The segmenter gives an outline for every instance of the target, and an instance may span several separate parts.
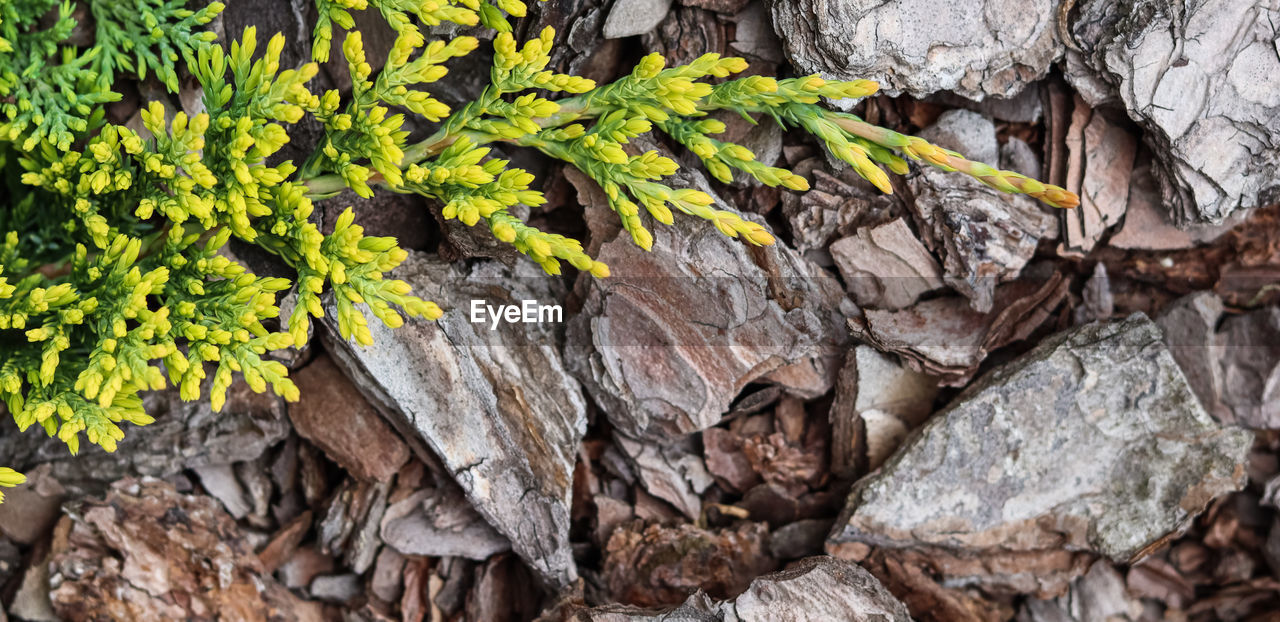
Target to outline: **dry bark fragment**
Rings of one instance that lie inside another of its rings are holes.
[[[615,601],[632,605],[653,606],[676,604],[682,601],[692,592],[701,589],[721,599],[742,592],[754,577],[774,569],[777,562],[768,554],[768,529],[760,523],[745,523],[735,529],[707,531],[686,523],[670,527],[635,522],[614,531],[606,546],[603,579]]]
[[[54,608],[64,619],[174,620],[220,617],[244,620],[320,620],[318,607],[297,598],[263,572],[263,568],[234,521],[210,498],[177,494],[171,485],[153,479],[123,480],[112,487],[104,500],[88,500],[66,519],[70,522],[69,537],[55,545],[51,561]]]
[[[290,405],[288,413],[299,435],[314,444],[355,477],[387,483],[410,458],[408,448],[391,427],[338,368],[327,354],[322,354],[306,367],[291,375],[303,396],[298,403]]]

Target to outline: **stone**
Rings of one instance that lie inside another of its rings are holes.
[[[1253,436],[1244,430],[1219,427],[1206,415],[1161,339],[1159,328],[1142,314],[1134,314],[1125,320],[1087,325],[1048,337],[1033,350],[981,377],[932,419],[875,474],[857,482],[829,540],[833,544],[861,542],[889,551],[934,551],[953,558],[966,582],[1051,592],[1062,585],[1027,584],[1025,566],[1088,550],[1122,563],[1134,563],[1183,528],[1218,495],[1242,488],[1246,479],[1244,464]],[[994,559],[1009,555],[1024,561],[1003,566]]]
[[[1047,74],[1064,47],[1056,35],[1057,3],[1052,0],[1033,0],[1018,5],[1015,11],[1003,2],[971,0],[940,5],[928,0],[908,0],[888,3],[869,0],[838,0],[831,2],[799,0],[770,3],[776,30],[783,41],[785,52],[801,74],[818,73],[837,80],[869,79],[878,81],[886,95],[895,96],[906,93],[919,98],[945,89],[977,101],[989,96],[1012,98],[1027,84]]]
[[[381,540],[401,554],[437,557],[460,557],[482,561],[495,554],[511,549],[511,543],[478,515],[456,488],[447,487],[442,489],[423,489],[391,505],[383,516],[380,532]]]
[[[285,561],[293,557],[303,539],[309,531],[312,525],[313,513],[308,510],[300,514],[288,523],[281,527],[258,553],[258,557],[265,573],[273,573],[283,565]]]
[[[1160,181],[1162,204],[1171,206],[1175,222],[1220,222],[1236,211],[1267,204],[1280,184],[1275,172],[1280,165],[1280,104],[1280,56],[1276,53],[1275,32],[1270,16],[1280,9],[1280,2],[1241,0],[1201,3],[1178,0],[1136,0],[1129,2],[1090,0],[1079,4],[1071,32],[1083,54],[1068,53],[1066,77],[1088,97],[1117,100],[1141,128],[1155,158],[1155,170]]]
[[[677,608],[661,612],[617,605],[575,610],[571,619],[583,622],[745,622],[763,620],[812,621],[823,620],[840,620],[850,622],[908,622],[912,619],[906,607],[870,574],[856,564],[825,556],[805,558],[788,569],[754,578],[744,592],[729,600],[715,602],[701,590],[689,597]]]
[[[309,590],[310,594],[317,599],[337,603],[346,603],[362,593],[363,589],[359,575],[347,573],[347,574],[317,576],[312,581]]]
[[[671,6],[673,0],[616,0],[603,24],[602,31],[605,39],[614,39],[645,34],[662,22]]]
[[[298,403],[290,405],[288,413],[298,434],[318,447],[329,457],[357,478],[387,483],[410,458],[409,450],[391,427],[333,362],[329,355],[321,354],[307,366],[292,375],[302,396]]]
[[[1222,400],[1231,411],[1235,422],[1245,427],[1257,429],[1280,429],[1280,308],[1269,307],[1225,319],[1218,334],[1222,345],[1221,366]]]
[[[568,540],[572,472],[579,443],[586,427],[586,408],[580,386],[565,370],[561,357],[558,319],[552,312],[545,323],[474,323],[469,319],[474,299],[490,305],[518,305],[527,300],[553,305],[566,298],[560,281],[545,275],[531,262],[518,262],[512,269],[487,261],[455,266],[412,252],[409,258],[391,274],[447,309],[444,317],[434,322],[411,318],[401,328],[389,329],[367,311],[366,318],[375,346],[366,349],[339,338],[332,302],[325,323],[325,347],[365,395],[385,415],[414,451],[427,458],[433,453],[457,481],[474,507],[537,572],[556,585],[568,584],[576,575]]]
[[[943,281],[969,299],[975,310],[984,313],[992,309],[994,292],[998,284],[1015,278],[1034,255],[1040,239],[1056,234],[1055,217],[1036,201],[1025,196],[1002,193],[968,177],[925,166],[920,169],[920,174],[908,182],[915,199],[910,205],[925,244],[942,258]],[[941,115],[936,123],[920,134],[942,147],[954,150],[979,160],[994,162],[999,157],[994,123],[979,114],[965,110],[952,110]]]
[[[581,312],[569,322],[566,355],[570,367],[617,430],[634,439],[673,440],[717,424],[747,384],[778,385],[799,398],[812,399],[826,392],[833,383],[841,346],[847,339],[839,309],[843,293],[834,278],[781,243],[755,248],[725,236],[704,220],[681,216],[672,226],[653,225],[653,251],[642,250],[624,232],[602,246],[597,258],[610,266],[612,275],[608,280],[583,277],[584,300]],[[670,181],[672,187],[693,187],[714,193],[701,174],[685,169]]]
[[[404,590],[404,571],[407,559],[390,547],[384,547],[378,554],[370,581],[369,591],[377,598],[388,603],[398,602]]]
[[[237,519],[245,518],[251,511],[252,507],[248,494],[236,476],[232,464],[210,465],[193,468],[201,484],[210,496],[220,501],[227,512]]]
[[[52,465],[44,464],[23,473],[27,476],[26,485],[5,491],[5,503],[0,504],[0,534],[5,538],[1,542],[9,540],[24,545],[32,545],[48,533],[61,514],[61,505],[66,495],[66,490],[52,475]]]
[[[838,240],[830,246],[829,250],[845,282],[846,288],[861,308],[899,309],[911,305],[922,295],[943,287],[942,272],[936,260],[913,234],[903,219],[897,219],[877,227],[860,229],[852,236]]]
[[[1165,343],[1206,412],[1225,423],[1234,422],[1234,416],[1222,401],[1223,380],[1222,375],[1223,347],[1222,338],[1215,332],[1223,311],[1223,301],[1211,292],[1198,292],[1179,299],[1167,306],[1155,320],[1163,333]]]
[[[336,566],[334,559],[330,556],[324,554],[309,545],[297,549],[294,553],[281,567],[277,573],[281,582],[290,589],[305,589],[316,576],[332,572]]]
[[[85,500],[64,518],[66,533],[54,538],[49,565],[53,608],[62,619],[124,619],[141,621],[206,618],[212,616],[251,621],[282,620],[320,620],[319,614],[311,604],[299,599],[265,573],[242,531],[211,497],[178,494],[171,484],[148,478],[122,480],[113,485],[106,498]]]

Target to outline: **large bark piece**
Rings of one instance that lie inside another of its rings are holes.
[[[471,300],[494,305],[519,305],[528,299],[549,305],[565,299],[562,287],[526,261],[509,270],[489,261],[470,268],[456,268],[416,253],[392,274],[410,283],[417,294],[432,298],[448,311],[437,322],[410,319],[403,327],[391,330],[370,314],[366,317],[376,345],[365,349],[338,338],[332,305],[326,323],[329,349],[374,404],[381,407],[406,437],[423,440],[454,476],[481,515],[511,541],[513,549],[552,584],[563,585],[577,577],[568,542],[570,485],[577,446],[585,429],[585,405],[579,385],[565,372],[558,348],[557,323],[531,323],[471,323]]]
[[[777,384],[799,397],[814,398],[832,386],[841,346],[847,339],[838,307],[843,296],[837,280],[781,243],[757,248],[727,237],[710,224],[693,217],[677,216],[674,226],[653,225],[653,252],[638,248],[624,232],[602,246],[598,258],[611,266],[613,277],[587,280],[583,311],[570,322],[567,357],[572,368],[616,428],[635,438],[674,439],[716,424],[740,392],[750,383]],[[700,174],[681,172],[685,176],[674,184],[711,190]]]
[[[1116,98],[1142,128],[1156,158],[1156,171],[1162,183],[1163,203],[1173,205],[1179,220],[1220,222],[1234,211],[1264,204],[1267,192],[1280,187],[1280,123],[1280,61],[1275,42],[1275,15],[1280,9],[1280,0],[1228,0],[1195,3],[1185,0],[1089,0],[1081,5],[1071,33],[1085,54],[1068,53],[1066,76],[1094,106]]]
[[[1035,0],[1013,7],[998,0],[966,0],[944,3],[925,0],[886,2],[875,0],[776,0],[771,3],[775,27],[793,64],[803,73],[817,72],[835,79],[870,79],[879,81],[886,93],[895,96],[904,92],[919,97],[947,89],[978,101],[987,96],[1011,98],[1025,85],[1045,75],[1062,50],[1055,31],[1057,1]]]

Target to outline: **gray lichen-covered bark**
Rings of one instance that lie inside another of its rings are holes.
[[[1280,90],[1280,55],[1277,51],[1275,26],[1280,17],[1280,0],[1224,0],[1212,2],[1190,2],[1186,0],[1090,0],[1082,4],[1071,32],[1084,55],[1069,54],[1065,75],[1093,105],[1117,98],[1144,130],[1155,157],[1165,203],[1173,203],[1181,220],[1219,222],[1236,210],[1265,204],[1268,193],[1280,190]]]
[[[1052,336],[1031,352],[987,374],[938,414],[874,476],[862,480],[852,492],[831,539],[835,543],[857,541],[890,548],[936,547],[960,553],[1089,550],[1122,562],[1133,560],[1164,536],[1183,527],[1216,496],[1240,488],[1245,480],[1243,462],[1253,437],[1243,430],[1218,427],[1205,413],[1161,339],[1159,328],[1143,315],[1137,314],[1121,322],[1092,324]]]
[[[785,53],[800,72],[817,72],[828,78],[877,80],[888,95],[907,93],[919,97],[946,90],[979,100],[987,96],[1011,98],[1026,84],[1045,75],[1063,48],[1056,34],[1056,0],[1031,0],[1014,4],[997,0],[962,0],[944,3],[931,0],[904,0],[893,2],[878,0],[773,0],[771,6],[775,28],[783,41]]]
[[[388,329],[370,314],[367,319],[376,347],[362,348],[338,338],[332,308],[325,321],[334,358],[351,373],[370,401],[384,410],[404,435],[424,441],[449,469],[479,512],[512,543],[512,548],[552,584],[563,585],[577,577],[568,541],[570,490],[575,453],[586,426],[585,403],[579,386],[565,370],[559,352],[555,323],[499,323],[497,328],[469,322],[471,300],[508,305],[531,299],[546,305],[565,298],[558,281],[546,277],[527,261],[510,270],[493,263],[482,263],[470,269],[457,267],[414,253],[392,276],[408,281],[417,294],[434,300],[449,311],[438,321],[409,320],[401,329]]]

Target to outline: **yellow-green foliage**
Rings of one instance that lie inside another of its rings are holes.
[[[64,43],[75,25],[70,5],[47,0],[0,0],[0,180],[8,197],[0,218],[0,398],[22,431],[36,424],[77,452],[81,436],[110,452],[124,436],[120,423],[149,424],[138,392],[177,385],[184,400],[207,399],[218,410],[235,373],[251,388],[297,399],[297,389],[271,353],[306,340],[310,318],[323,316],[322,295],[332,295],[342,337],[371,343],[362,307],[391,328],[408,316],[440,317],[439,307],[411,295],[407,284],[383,276],[408,257],[393,238],[366,237],[348,209],[327,236],[312,221],[313,201],[349,188],[364,198],[385,191],[419,194],[440,201],[444,217],[480,224],[555,275],[564,262],[601,278],[609,268],[585,253],[579,241],[535,229],[514,216],[510,207],[545,203],[532,175],[492,156],[491,144],[530,148],[579,168],[599,184],[632,240],[647,250],[654,243],[641,211],[657,223],[672,224],[676,212],[709,220],[724,234],[760,246],[775,242],[767,228],[714,205],[708,193],[667,185],[678,164],[657,152],[630,149],[631,139],[657,130],[691,150],[715,178],[728,182],[737,170],[768,185],[806,191],[805,178],[758,161],[746,147],[716,138],[726,127],[707,115],[720,109],[806,131],[872,183],[890,193],[886,171],[905,173],[910,159],[965,173],[1003,191],[1027,193],[1055,206],[1074,206],[1072,194],[822,107],[823,98],[862,98],[877,90],[874,82],[732,76],[748,68],[744,60],[711,54],[672,68],[658,55],[645,56],[628,76],[606,85],[547,69],[555,32],[548,27],[534,40],[516,42],[507,18],[525,15],[520,0],[320,0],[312,57],[326,61],[336,26],[351,30],[354,10],[378,11],[398,37],[381,71],[373,73],[358,30],[346,34],[340,47],[353,81],[351,93],[310,91],[318,66],[280,67],[284,36],[275,33],[260,50],[252,27],[225,48],[195,28],[212,20],[222,4],[190,12],[181,0],[88,0],[97,39],[85,49]],[[203,111],[190,116],[151,101],[141,113],[143,132],[103,122],[103,104],[119,98],[109,87],[120,75],[155,76],[174,91],[184,66],[203,88]],[[447,75],[446,63],[479,47],[473,36],[428,42],[429,28],[445,22],[496,29],[490,84],[472,101],[454,111],[424,90]],[[232,238],[274,253],[296,272],[292,278],[258,277],[221,251]],[[318,146],[304,162],[275,161],[293,126],[309,115],[325,129]],[[439,123],[436,133],[411,145],[403,127],[405,113]],[[292,289],[296,310],[278,322],[277,298]],[[21,483],[22,475],[0,468],[0,487]]]

